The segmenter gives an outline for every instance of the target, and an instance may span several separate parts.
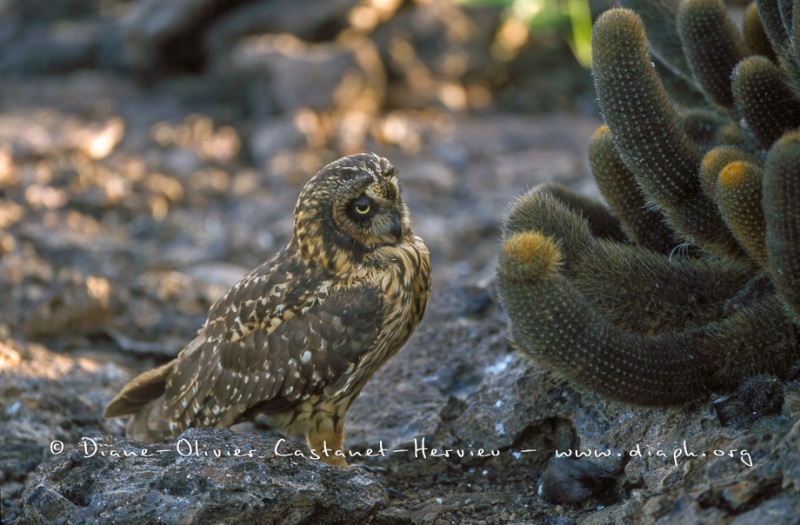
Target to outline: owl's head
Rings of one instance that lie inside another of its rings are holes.
[[[304,186],[295,208],[294,240],[307,257],[316,258],[322,257],[326,265],[338,266],[345,258],[359,260],[369,253],[381,247],[394,245],[407,239],[411,234],[407,207],[402,199],[397,178],[398,172],[388,160],[372,153],[364,153],[344,157],[325,166]]]

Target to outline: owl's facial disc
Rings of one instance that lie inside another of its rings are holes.
[[[384,244],[393,244],[399,242],[403,233],[403,226],[399,211],[393,203],[381,202],[365,193],[350,203],[347,209],[348,216],[354,223],[364,229],[364,233],[379,239]]]
[[[338,197],[339,205],[334,207],[333,212],[335,226],[355,247],[370,251],[381,246],[392,245],[399,242],[408,228],[404,204],[400,198],[394,177],[383,179],[368,179],[344,188]]]

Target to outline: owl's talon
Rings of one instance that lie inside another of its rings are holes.
[[[398,490],[391,487],[385,487],[384,490],[384,494],[388,497],[392,499],[398,499],[400,500],[405,499],[405,496]]]
[[[389,470],[384,467],[375,465],[370,465],[359,463],[353,463],[349,466],[354,467],[359,467],[373,474],[387,474]]]

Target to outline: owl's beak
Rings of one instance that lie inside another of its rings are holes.
[[[392,216],[392,222],[388,233],[394,237],[395,241],[399,242],[402,236],[403,232],[403,227],[399,213],[393,213]]]

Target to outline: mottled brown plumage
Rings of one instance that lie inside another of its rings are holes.
[[[326,446],[333,451],[343,450],[345,413],[373,373],[404,344],[424,314],[430,290],[429,254],[421,239],[411,232],[407,208],[400,195],[396,170],[389,161],[373,154],[359,154],[343,158],[326,166],[306,184],[295,206],[293,235],[288,245],[273,258],[248,274],[211,307],[207,322],[174,361],[135,377],[105,409],[105,418],[132,416],[127,425],[127,437],[142,440],[164,440],[178,435],[188,427],[226,427],[259,414],[267,415],[271,425],[287,435],[307,439],[309,446],[319,452]],[[347,465],[341,454],[322,458],[330,464]]]

